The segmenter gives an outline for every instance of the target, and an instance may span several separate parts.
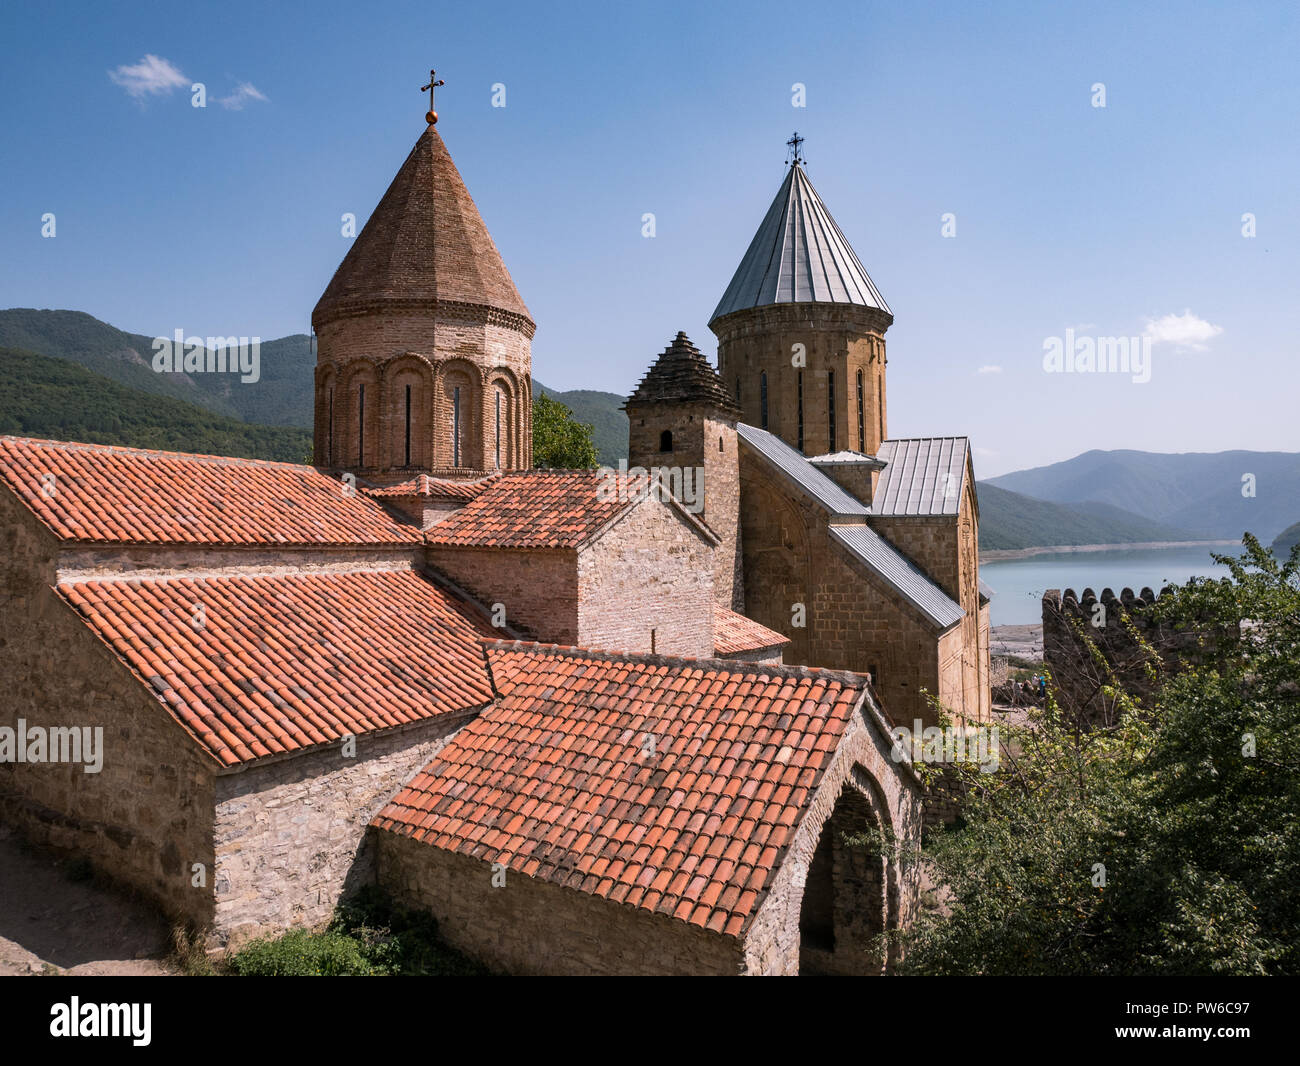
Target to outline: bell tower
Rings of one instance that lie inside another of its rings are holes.
[[[851,450],[874,456],[887,435],[885,392],[885,334],[894,316],[805,173],[798,133],[792,139],[788,173],[708,324],[719,341],[719,375],[741,409],[744,422],[769,431],[808,456]]]
[[[454,477],[531,467],[531,339],[536,328],[438,131],[431,98],[437,81],[431,70],[426,127],[334,275],[313,311],[312,324],[317,337],[314,465],[353,472],[378,483],[400,481],[420,473]]]

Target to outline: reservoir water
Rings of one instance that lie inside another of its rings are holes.
[[[1048,588],[1073,588],[1078,594],[1090,586],[1098,595],[1109,586],[1118,596],[1126,585],[1138,594],[1145,585],[1158,593],[1163,584],[1186,582],[1190,577],[1223,577],[1229,575],[1226,567],[1213,561],[1211,553],[1235,555],[1241,551],[1240,546],[1223,545],[1152,549],[1043,554],[1025,558],[981,563],[980,578],[995,591],[990,606],[991,625],[1029,624],[1041,622],[1041,597]]]

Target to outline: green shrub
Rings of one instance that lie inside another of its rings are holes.
[[[277,938],[268,938],[254,941],[230,959],[232,973],[241,976],[368,976],[374,972],[366,958],[363,944],[351,937],[330,929],[322,932],[295,929]]]

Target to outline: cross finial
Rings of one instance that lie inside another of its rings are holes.
[[[426,115],[426,121],[431,125],[436,124],[438,117],[434,107],[434,90],[438,87],[444,84],[443,80],[436,79],[436,71],[431,68],[430,75],[429,84],[421,87],[421,91],[428,91],[430,95],[429,110]]]
[[[795,130],[791,139],[785,143],[791,148],[791,159],[788,161],[790,165],[798,165],[805,161],[802,156],[800,148],[804,140]]]

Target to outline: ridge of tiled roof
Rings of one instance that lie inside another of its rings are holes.
[[[709,403],[730,414],[740,415],[739,407],[706,357],[693,345],[684,332],[679,331],[674,339],[657,358],[623,406],[650,403]]]
[[[570,470],[536,469],[503,473],[466,505],[427,531],[426,542],[433,546],[538,549],[574,549],[590,541],[642,500],[647,482],[628,481],[623,473],[608,468]],[[670,498],[670,505],[705,536],[716,542],[718,536],[695,515]]]
[[[455,480],[422,475],[391,485],[360,487],[366,495],[379,499],[409,497],[420,497],[465,500],[474,499],[500,475],[495,473],[471,481]]]
[[[867,676],[718,660],[694,661],[491,642],[486,645],[500,699],[462,729],[371,822],[376,827],[610,901],[665,915],[723,935],[739,936],[754,917],[856,709],[867,697]]]
[[[59,540],[79,542],[274,547],[419,545],[421,533],[388,514],[381,505],[360,493],[347,494],[342,483],[314,467],[288,463],[0,436],[0,479]]]
[[[267,547],[420,545],[420,531],[400,522],[362,493],[346,494],[342,482],[313,467],[298,464],[163,451],[17,437],[0,437],[0,481],[61,541]]]
[[[768,628],[742,614],[715,603],[713,612],[714,618],[714,653],[721,655],[732,654],[764,648],[779,647],[790,643],[790,639],[778,632]]]
[[[430,125],[417,141],[332,278],[312,313],[314,327],[339,316],[385,304],[403,307],[452,303],[485,306],[521,317],[526,332],[531,336],[533,321],[440,135]]]
[[[852,304],[877,309],[892,318],[892,312],[808,178],[801,164],[792,165],[711,317],[709,325],[723,316],[741,310],[782,303],[829,303]]]
[[[59,584],[55,591],[158,699],[167,712],[224,768],[307,749],[448,714],[468,713],[491,701],[493,693],[482,641],[496,632],[445,589],[410,570],[83,581]]]

